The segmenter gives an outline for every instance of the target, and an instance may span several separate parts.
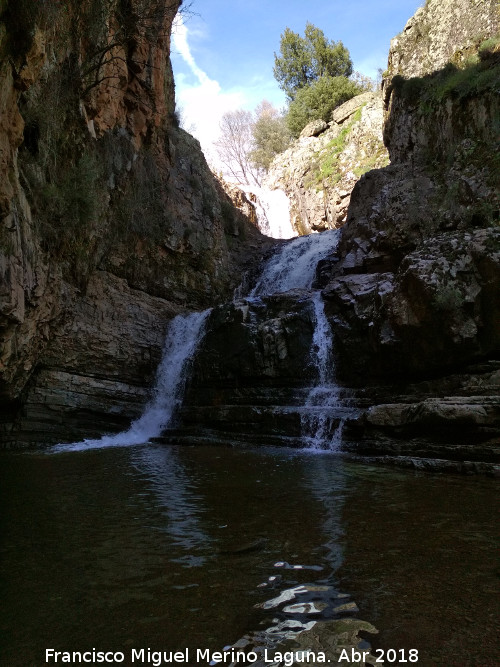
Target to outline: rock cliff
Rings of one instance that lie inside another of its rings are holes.
[[[498,4],[491,0],[426,0],[425,5],[419,8],[413,17],[409,19],[403,31],[392,40],[388,59],[388,68],[385,75],[391,77],[398,74],[410,78],[419,77],[440,70],[450,63],[457,65],[464,65],[469,57],[477,52],[477,43],[498,33]]]
[[[355,186],[337,254],[321,268],[325,299],[337,342],[340,375],[346,383],[363,387],[363,395],[386,405],[371,408],[358,423],[357,439],[364,435],[370,442],[363,451],[386,451],[409,454],[426,450],[421,439],[436,437],[451,445],[466,441],[471,445],[498,437],[500,425],[499,371],[500,347],[500,321],[499,134],[499,66],[498,17],[494,2],[443,2],[428,0],[392,43],[388,69],[383,86],[385,115],[384,138],[392,163],[387,167],[366,173]],[[394,384],[387,388],[388,377]]]
[[[130,4],[104,0],[62,3],[56,0],[36,4],[28,0],[1,0],[0,11],[0,387],[3,441],[36,441],[46,438],[73,437],[106,428],[117,428],[140,410],[154,375],[168,321],[179,310],[202,308],[230,297],[245,267],[259,260],[262,238],[256,228],[237,210],[209,170],[197,141],[179,128],[175,116],[174,84],[169,58],[171,24],[180,4],[179,0],[133,0]]]
[[[376,167],[385,166],[388,162],[388,155],[382,140],[383,106],[380,94],[364,93],[352,99],[334,110],[331,122],[315,121],[306,126],[299,137],[289,149],[275,158],[263,185],[272,190],[279,189],[285,192],[290,202],[290,216],[293,227],[299,235],[340,227],[345,221],[353,187],[363,173]]]
[[[321,289],[335,342],[337,380],[343,385],[338,399],[353,410],[345,417],[344,448],[355,453],[397,458],[400,464],[471,472],[489,470],[500,458],[500,353],[499,102],[499,51],[493,2],[468,1],[452,3],[429,0],[392,44],[382,96],[354,100],[337,112],[352,134],[368,112],[384,115],[383,137],[392,163],[366,172],[355,183],[337,251],[319,264],[314,287]],[[291,444],[301,443],[306,387],[311,384],[310,354],[314,325],[309,294],[291,292],[259,301],[244,301],[227,310],[215,312],[193,376],[183,423],[174,437],[182,440],[183,428],[191,438]],[[305,186],[307,175],[317,169],[318,155],[334,164],[333,181],[348,178],[335,139],[343,131],[320,123],[307,127],[303,137],[274,163],[270,178],[290,195],[301,232],[337,225],[330,203],[333,189]],[[229,347],[222,332],[231,329],[234,344]],[[418,68],[423,48],[431,59]],[[452,31],[450,21],[460,21],[460,30]]]
[[[0,245],[1,427],[5,443],[76,438],[119,428],[141,411],[159,359],[166,326],[176,312],[226,302],[245,273],[253,274],[271,245],[235,204],[252,214],[252,205],[211,175],[196,141],[175,124],[173,83],[168,58],[170,25],[179,2],[138,0],[126,5],[98,0],[63,7],[55,0],[39,4],[0,1],[1,92],[0,97]],[[425,457],[454,459],[453,469],[478,470],[499,458],[500,392],[499,66],[495,2],[428,0],[393,43],[381,95],[366,94],[337,109],[330,125],[314,123],[272,169],[269,182],[289,193],[296,229],[302,233],[343,225],[337,250],[319,264],[313,289],[321,289],[335,344],[339,400],[346,402],[344,444],[355,453],[395,455],[414,466]],[[317,374],[310,363],[318,317],[311,291],[245,299],[215,308],[194,369],[178,428],[168,438],[298,444],[303,439],[308,393]],[[339,428],[339,419],[328,424],[333,434]]]

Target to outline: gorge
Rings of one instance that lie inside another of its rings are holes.
[[[278,221],[268,206],[266,227],[259,229],[253,199],[211,173],[197,140],[179,127],[170,59],[171,28],[180,0],[149,0],[76,2],[0,0],[0,492],[3,526],[0,664],[15,667],[46,664],[44,650],[122,652],[127,665],[134,651],[242,651],[264,666],[264,652],[311,651],[337,664],[344,652],[369,654],[346,664],[393,664],[450,665],[489,665],[497,659],[494,549],[497,539],[493,506],[500,451],[499,15],[495,0],[427,0],[392,43],[381,90],[355,97],[336,109],[329,123],[314,123],[272,164],[265,184],[288,215]]]
[[[69,15],[60,16],[61,41],[54,41],[45,28],[49,17],[12,5],[4,11],[4,85],[3,185],[1,433],[7,447],[76,440],[122,430],[142,413],[159,362],[167,323],[178,313],[227,303],[237,286],[241,295],[248,294],[275,242],[259,232],[249,199],[241,211],[232,204],[243,200],[212,176],[195,140],[175,125],[173,84],[168,53],[171,23],[179,5],[169,3],[150,9],[163,24],[152,32],[144,8],[130,6],[131,42],[115,44],[122,57],[103,63],[102,81],[87,81],[93,53],[80,54],[79,70],[67,70],[77,42],[65,30]],[[447,9],[427,2],[393,42],[382,94],[366,93],[336,109],[331,124],[307,131],[271,168],[267,186],[282,189],[291,201],[290,218],[296,234],[343,225],[336,250],[326,245],[314,284],[321,292],[335,347],[337,381],[358,411],[344,423],[345,449],[355,453],[396,457],[400,464],[423,464],[425,458],[455,461],[450,467],[489,471],[497,461],[500,412],[498,393],[499,283],[497,126],[498,98],[495,84],[498,68],[495,35],[497,21],[492,3],[470,6],[465,0],[453,5],[452,15],[461,20],[461,33],[453,34]],[[208,361],[195,361],[176,438],[183,431],[202,440],[206,430],[226,432],[222,406],[244,423],[252,424],[252,400],[245,400],[249,413],[231,403],[239,391],[261,397],[271,424],[272,406],[299,405],[307,394],[312,323],[300,298],[270,297],[275,311],[270,320],[249,302],[252,317],[263,318],[267,343],[255,341],[233,305],[223,306],[212,316],[241,342],[260,347],[261,362],[251,351],[237,350],[245,362],[232,364],[214,332],[207,335]],[[294,359],[272,358],[289,353],[280,314],[296,319]],[[261,433],[272,438],[297,438],[297,419],[287,414],[288,426]],[[332,150],[341,180],[326,181],[321,163]],[[49,123],[41,100],[50,99],[58,111]],[[29,37],[23,41],[10,35],[15,19]],[[79,18],[82,30],[94,20],[89,7]],[[81,86],[59,95],[69,76]],[[69,182],[76,178],[81,185],[75,198]],[[414,57],[423,46],[436,57]],[[102,28],[96,28],[95,41],[106,39]],[[314,180],[317,159],[323,182]],[[72,141],[80,146],[75,160]]]

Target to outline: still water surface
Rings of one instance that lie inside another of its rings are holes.
[[[167,650],[206,648],[215,651],[284,617],[280,611],[255,607],[298,584],[324,585],[360,607],[356,616],[375,625],[381,633],[370,640],[373,647],[419,649],[419,665],[495,665],[499,656],[495,625],[498,617],[496,557],[496,484],[493,480],[396,471],[347,461],[336,455],[280,450],[173,447],[147,445],[54,454],[38,453],[1,454],[0,495],[2,521],[1,564],[0,665],[8,667],[45,665],[44,648],[70,651],[95,649],[130,652],[131,647]],[[320,605],[323,618],[334,617],[330,598]]]

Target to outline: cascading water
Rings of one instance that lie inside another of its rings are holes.
[[[317,384],[310,389],[305,404],[305,410],[301,417],[302,436],[308,448],[336,450],[340,448],[344,420],[339,414],[342,410],[338,386],[335,382],[331,331],[324,309],[324,305],[319,291],[313,291],[312,298],[314,321],[313,347],[311,358],[317,372]],[[336,249],[339,237],[338,229],[297,238],[282,246],[278,252],[269,260],[249,297],[255,297],[288,291],[295,288],[310,289],[314,279],[318,262]]]
[[[163,351],[162,359],[158,368],[153,396],[140,417],[132,423],[128,430],[112,436],[104,436],[98,439],[87,439],[81,442],[57,445],[51,451],[77,451],[85,449],[141,444],[159,435],[169,424],[182,401],[186,378],[186,371],[204,333],[204,325],[211,310],[201,311],[176,316],[169,325]]]
[[[332,351],[332,336],[330,326],[326,317],[320,292],[314,292],[312,298],[314,310],[315,327],[313,337],[312,359],[318,373],[317,385],[310,389],[305,404],[306,411],[301,418],[303,437],[309,448],[316,449],[324,449],[328,441],[328,449],[335,451],[340,450],[342,431],[344,420],[336,414],[342,406],[339,399],[339,388],[334,379],[334,363]]]
[[[281,190],[270,190],[267,188],[251,186],[240,186],[247,193],[254,194],[256,199],[255,204],[259,228],[262,233],[272,238],[281,239],[289,239],[297,236],[297,232],[293,228],[290,219],[289,200],[285,193]]]
[[[116,435],[69,444],[56,445],[51,451],[77,451],[89,449],[140,444],[160,435],[170,425],[177,408],[181,406],[189,363],[197,349],[204,334],[204,326],[210,310],[177,316],[170,323],[151,401],[147,405],[142,415],[125,431]],[[311,297],[314,324],[313,345],[311,360],[317,372],[317,383],[310,389],[304,404],[304,411],[301,418],[303,440],[310,449],[339,449],[342,419],[338,417],[342,410],[338,387],[334,381],[331,332],[324,310],[320,292],[312,290]],[[296,289],[311,289],[318,262],[336,249],[339,236],[338,229],[297,238],[283,244],[266,265],[255,287],[247,298],[251,299]]]
[[[250,296],[262,296],[298,288],[307,289],[311,287],[319,260],[325,257],[337,247],[339,236],[338,230],[332,230],[317,234],[313,234],[296,238],[285,244],[271,258],[265,267]]]

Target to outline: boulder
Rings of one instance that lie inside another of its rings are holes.
[[[377,94],[372,92],[365,92],[349,100],[332,111],[332,121],[338,124],[342,124],[358,110],[366,104],[373,101],[377,98]]]
[[[316,137],[326,130],[328,128],[328,124],[324,121],[320,119],[309,122],[300,134],[300,138]]]

